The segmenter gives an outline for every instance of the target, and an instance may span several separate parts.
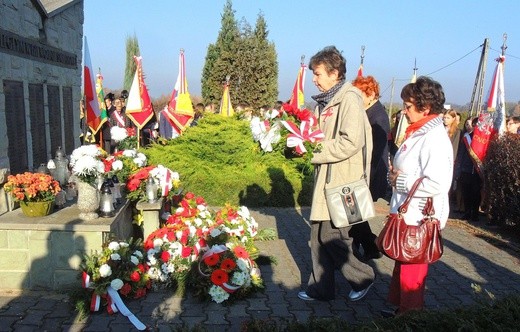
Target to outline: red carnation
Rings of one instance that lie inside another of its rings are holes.
[[[191,247],[186,247],[188,246],[184,247],[183,246],[181,256],[184,258],[186,258],[190,256],[192,251]]]
[[[131,292],[132,288],[130,284],[126,283],[125,283],[121,289],[118,291],[124,296],[126,296]]]
[[[135,271],[131,273],[130,278],[133,282],[138,282],[141,278],[141,276],[139,272],[137,271]]]
[[[196,204],[199,205],[204,205],[206,204],[204,198],[200,196],[199,195],[196,199]]]
[[[146,295],[146,289],[144,288],[141,288],[137,289],[137,290],[134,298],[137,299],[142,297]]]
[[[233,260],[228,258],[229,259],[224,259],[221,264],[220,268],[226,271],[230,271],[232,270],[236,267],[236,263]]]
[[[171,255],[170,254],[168,251],[163,251],[161,254],[161,260],[164,262],[168,262],[170,258]]]
[[[138,269],[142,272],[140,273],[144,273],[146,270],[144,265],[142,264],[139,264],[137,265]]]
[[[227,282],[229,280],[229,276],[228,275],[224,270],[218,269],[219,270],[215,270],[211,275],[211,281],[216,285],[220,286]]]
[[[129,191],[134,191],[138,189],[141,183],[142,182],[138,179],[134,179],[136,178],[132,179],[129,179],[127,182],[127,187]]]
[[[196,196],[191,192],[189,192],[185,194],[185,199],[190,200],[194,198]]]

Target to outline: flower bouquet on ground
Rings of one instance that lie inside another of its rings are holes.
[[[245,245],[234,237],[222,231],[218,228],[214,228],[207,239],[209,248],[201,254],[195,268],[191,270],[191,276],[188,280],[196,295],[201,298],[209,298],[217,303],[221,303],[229,299],[239,299],[247,297],[253,292],[263,288],[263,283],[261,277],[260,271]]]
[[[120,296],[132,299],[143,298],[151,287],[151,282],[147,273],[148,267],[146,263],[142,245],[140,241],[135,241],[130,240],[129,242],[121,241],[113,241],[104,246],[101,252],[94,252],[89,255],[85,255],[81,266],[82,270],[81,275],[82,287],[88,290],[90,312],[98,311],[102,306],[106,305],[107,311],[111,314],[119,311],[129,318],[132,323],[139,329],[144,326],[126,307],[122,301]]]

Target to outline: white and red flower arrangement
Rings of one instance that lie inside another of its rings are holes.
[[[258,255],[258,251],[252,239],[257,235],[258,225],[246,207],[235,208],[228,205],[217,212],[213,212],[208,209],[204,199],[189,192],[179,201],[179,206],[167,220],[164,227],[157,230],[148,236],[144,244],[149,267],[148,274],[151,279],[158,282],[175,285],[179,291],[183,292],[187,288],[193,290],[198,297],[209,298],[219,304],[229,298],[240,298],[262,287],[262,281],[259,270],[254,260]]]
[[[307,109],[298,109],[289,104],[283,104],[281,110],[274,110],[265,114],[264,120],[260,120],[257,116],[252,118],[250,126],[254,140],[259,142],[263,151],[270,152],[274,150],[281,150],[290,149],[292,155],[285,155],[289,157],[300,156],[304,156],[306,153],[311,152],[309,158],[312,157],[312,151],[319,149],[319,143],[324,137],[317,120],[313,113]]]
[[[119,311],[124,315],[128,317],[135,327],[141,330],[146,327],[128,310],[120,297],[136,299],[144,297],[151,287],[151,281],[147,273],[148,267],[145,261],[145,256],[140,242],[112,241],[104,246],[101,252],[94,252],[89,255],[85,255],[82,264],[82,275],[81,273],[82,286],[90,291],[89,295],[90,299],[90,312],[99,311],[105,304],[109,315]]]
[[[158,186],[158,195],[164,197],[171,198],[176,194],[175,190],[179,188],[180,182],[179,174],[161,165],[156,166],[152,165],[141,168],[129,176],[126,182],[127,194],[127,199],[136,202],[146,200],[146,183],[150,176],[152,177]]]
[[[138,152],[134,149],[130,149],[126,150],[122,150],[118,151],[103,159],[102,160],[104,164],[105,171],[110,177],[114,175],[118,177],[119,182],[125,183],[130,175],[137,172],[141,168],[147,165],[147,157],[142,152]],[[124,128],[117,128],[125,130]]]

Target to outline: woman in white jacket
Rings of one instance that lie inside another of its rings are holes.
[[[434,216],[439,219],[442,229],[446,224],[449,213],[449,199],[448,195],[451,184],[453,171],[453,148],[442,121],[439,115],[443,110],[445,99],[441,84],[427,77],[419,77],[415,83],[410,83],[403,88],[401,95],[403,102],[403,113],[407,118],[410,124],[406,131],[405,139],[396,154],[393,163],[390,167],[388,179],[393,189],[393,193],[390,204],[391,208],[390,212],[395,214],[406,198],[411,187],[418,178],[425,177],[411,201],[408,210],[404,215],[405,222],[409,225],[418,225],[423,217],[422,210],[428,197],[432,197],[435,211]],[[428,270],[428,264],[407,264],[396,261],[394,268],[388,297],[388,301],[399,308],[395,311],[382,313],[384,317],[412,310],[422,310],[424,305],[424,298],[425,282]]]

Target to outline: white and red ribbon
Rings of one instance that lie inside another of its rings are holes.
[[[289,121],[281,121],[284,126],[290,133],[287,138],[287,147],[294,147],[297,153],[302,154],[307,151],[303,143],[306,141],[313,143],[318,141],[324,138],[323,132],[319,129],[312,131],[312,126],[315,124],[312,118],[308,121],[302,121],[299,127],[295,124]]]
[[[108,286],[107,289],[108,294],[111,298],[116,307],[123,315],[127,317],[132,324],[139,330],[145,330],[146,326],[126,307],[122,300],[117,291],[110,286]]]

